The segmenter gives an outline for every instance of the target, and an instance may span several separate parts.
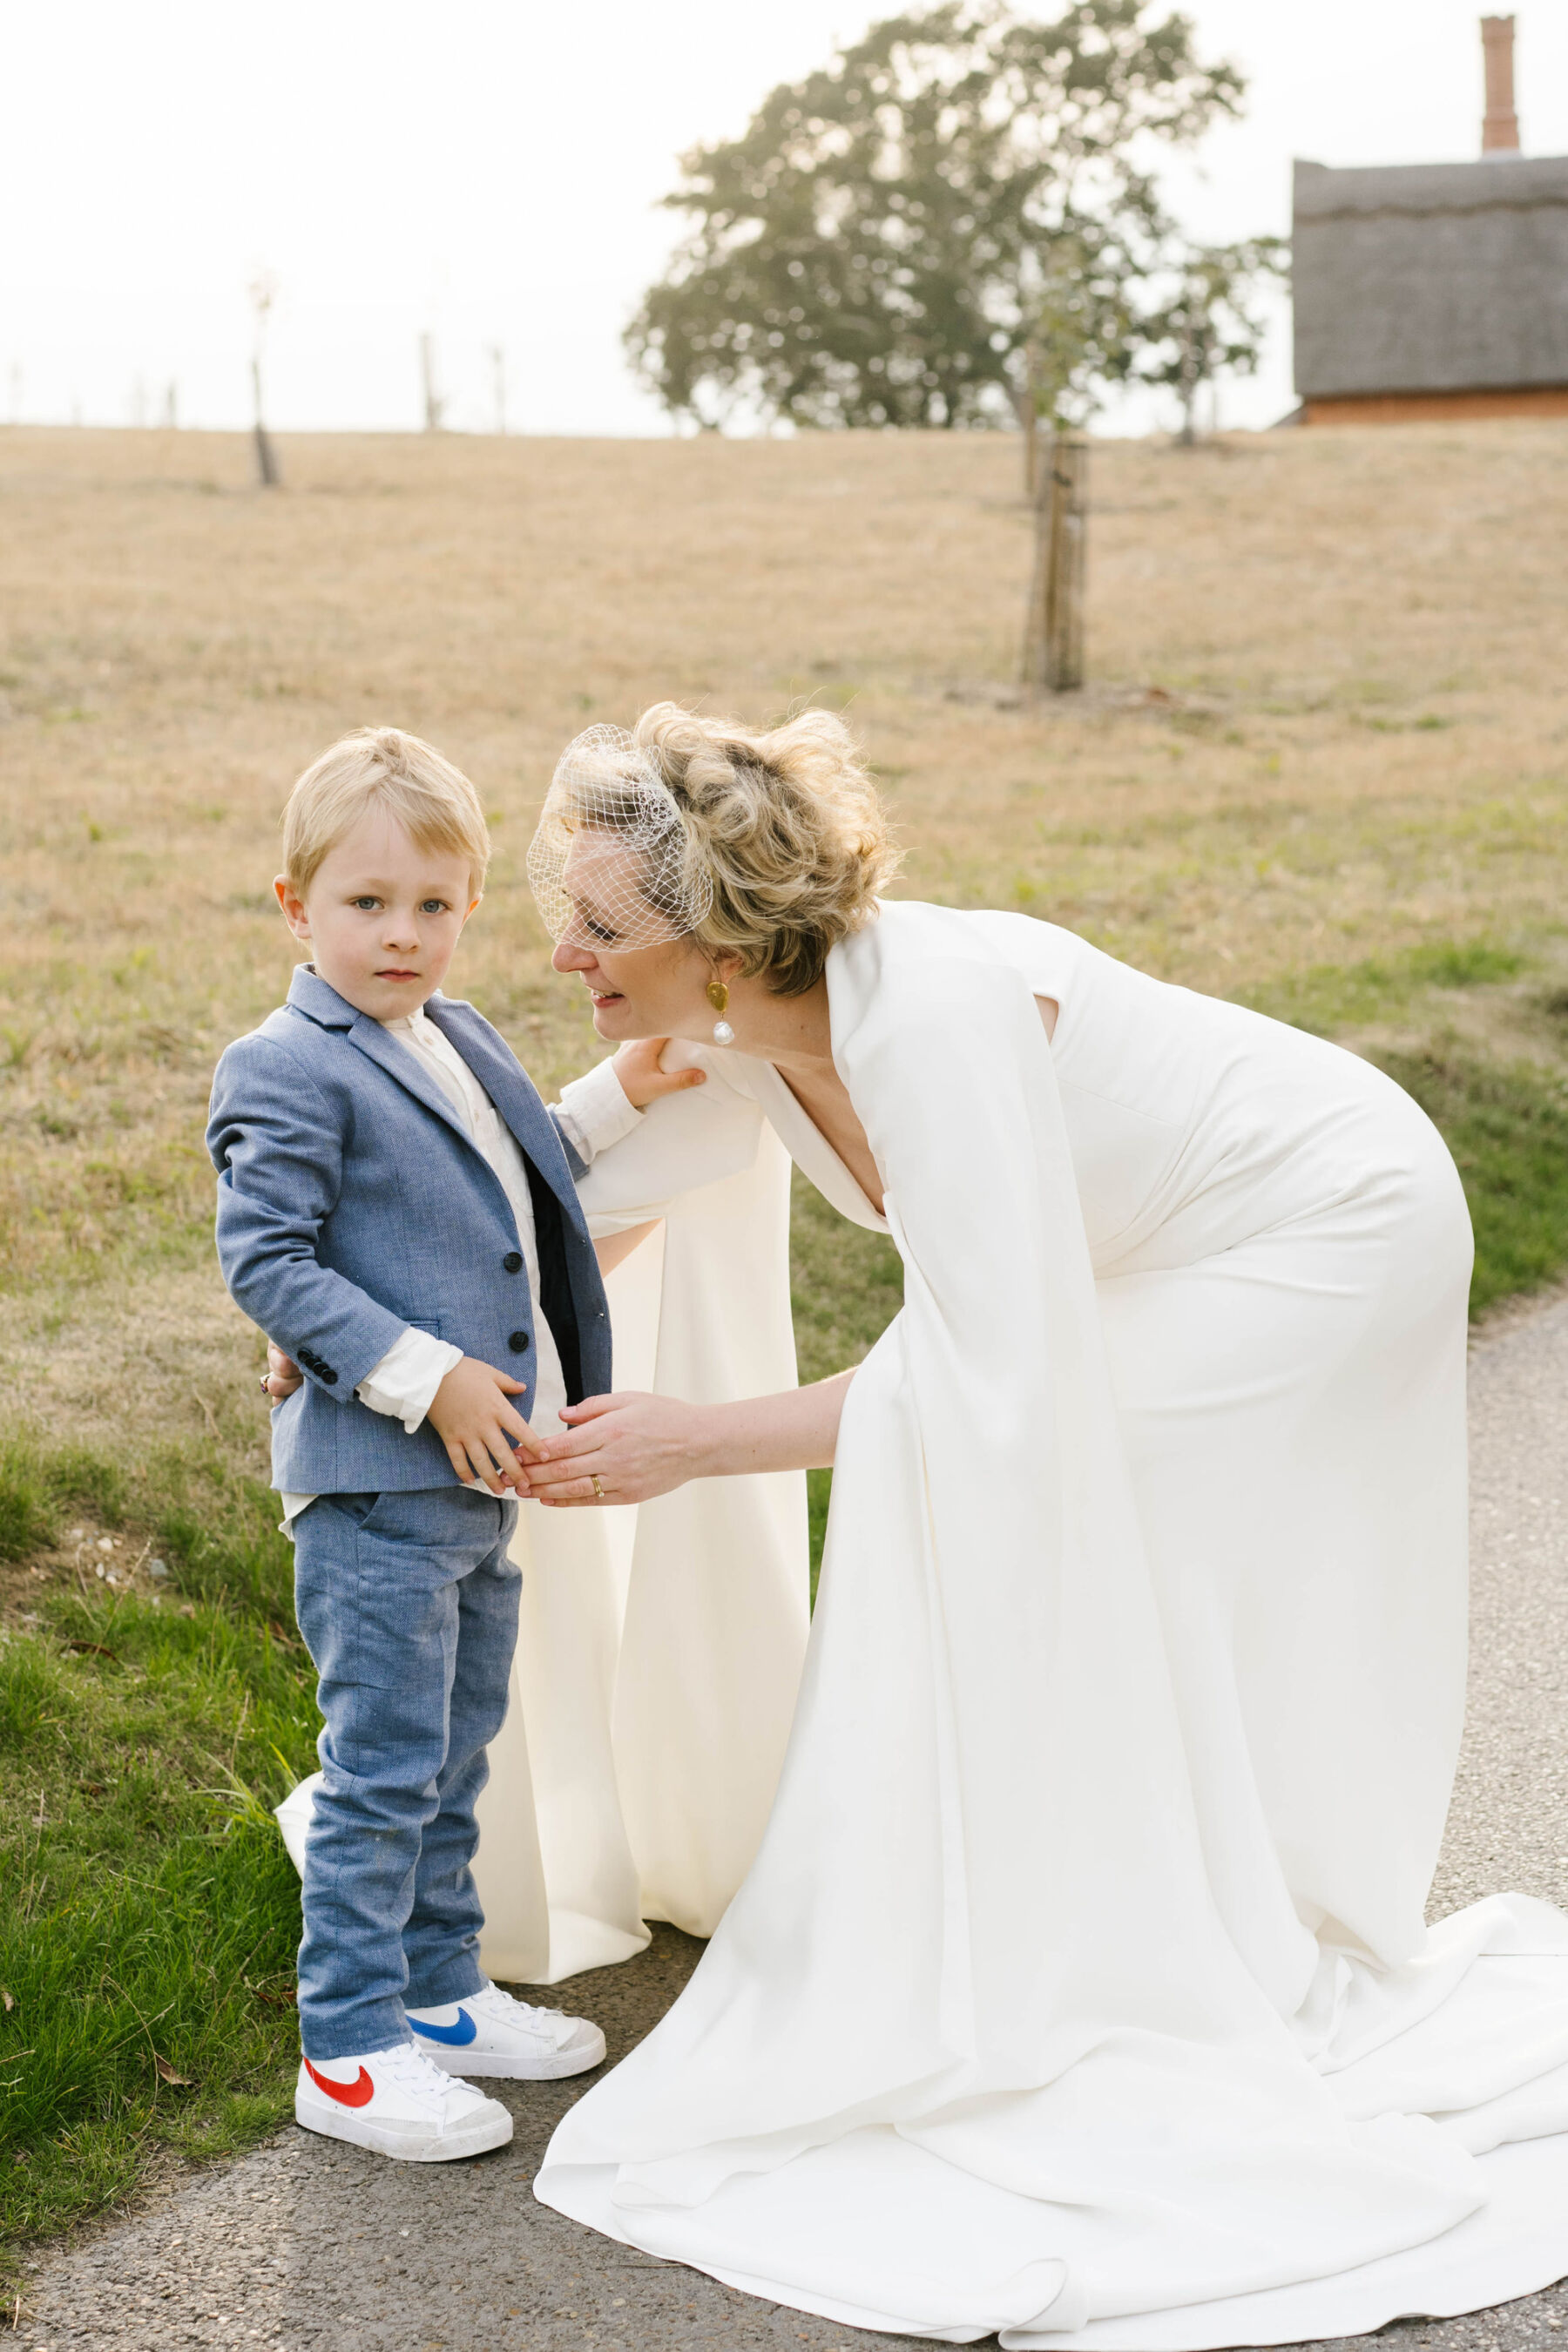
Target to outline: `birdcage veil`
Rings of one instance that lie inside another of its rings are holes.
[[[705,919],[713,902],[710,879],[694,858],[679,805],[648,751],[621,728],[601,724],[589,728],[569,743],[558,762],[527,857],[528,878],[546,929],[558,944],[629,949],[652,946],[687,936]]]

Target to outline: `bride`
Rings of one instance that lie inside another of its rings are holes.
[[[1465,1343],[1470,1234],[1459,1181],[1436,1131],[1385,1076],[1335,1046],[1133,972],[1064,930],[1023,918],[878,900],[890,861],[876,797],[838,721],[816,711],[760,737],[661,705],[627,739],[594,730],[563,761],[530,864],[560,969],[583,977],[603,1037],[680,1039],[707,1082],[658,1102],[584,1180],[584,1203],[630,1233],[757,1158],[765,1129],[849,1218],[891,1234],[904,1264],[905,1308],[858,1370],[772,1397],[618,1395],[577,1407],[532,1486],[552,1511],[646,1502],[691,1482],[835,1465],[820,1597],[781,1780],[756,1858],[676,2007],[556,2130],[535,2192],[580,2221],[770,2299],[868,2327],[1010,2347],[1217,2347],[1363,2333],[1403,2313],[1456,2314],[1542,2286],[1568,2270],[1568,1919],[1537,1901],[1497,1896],[1429,1931],[1423,1921],[1460,1733],[1465,1643]],[[747,1299],[721,1286],[672,1301],[668,1262],[661,1311],[692,1370],[743,1340]]]
[[[876,795],[840,723],[816,711],[761,735],[660,705],[629,736],[595,728],[563,758],[529,864],[560,969],[588,986],[600,1035],[690,1073],[584,1170],[579,1192],[609,1260],[620,1391],[577,1407],[533,1469],[523,1685],[494,1758],[479,1862],[491,1973],[550,1979],[636,1949],[650,1916],[713,1935],[669,2014],[559,2126],[534,2186],[543,2202],[606,2234],[836,2322],[956,2342],[1155,2352],[1322,2339],[1499,2303],[1568,2273],[1568,1919],[1539,1901],[1498,1895],[1429,1930],[1423,1920],[1460,1735],[1465,1654],[1465,1346],[1470,1230],[1453,1162],[1418,1108],[1373,1066],[1326,1043],[1139,974],[1051,924],[879,898],[893,865]],[[904,1266],[904,1308],[858,1368],[798,1391],[788,1329],[788,1160],[846,1217],[892,1236]],[[805,1653],[803,1467],[835,1469],[820,1592]]]

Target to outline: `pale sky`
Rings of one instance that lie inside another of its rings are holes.
[[[685,145],[737,131],[770,86],[810,69],[893,4],[844,0],[272,0],[264,10],[216,0],[51,0],[8,12],[0,153],[0,419],[121,424],[159,415],[173,383],[181,423],[232,427],[248,422],[249,279],[265,268],[281,287],[268,351],[268,412],[277,427],[414,427],[420,420],[418,335],[432,331],[452,425],[488,430],[494,421],[492,346],[505,350],[509,427],[533,433],[648,434],[670,426],[626,372],[619,331],[678,235],[678,221],[656,208]],[[1168,192],[1183,222],[1209,239],[1289,230],[1291,156],[1343,163],[1466,159],[1478,152],[1482,100],[1478,6],[1450,0],[1186,0],[1206,55],[1236,57],[1251,82],[1246,119],[1171,169]],[[1526,152],[1568,153],[1568,0],[1524,0],[1519,12],[1518,95]],[[1225,388],[1223,421],[1267,424],[1292,404],[1288,322],[1281,315],[1261,378]],[[1169,422],[1155,396],[1102,420],[1122,431]]]

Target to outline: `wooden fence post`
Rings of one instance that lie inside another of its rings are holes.
[[[254,406],[254,448],[259,485],[264,488],[279,487],[282,477],[276,452],[264,422],[262,361],[270,310],[278,299],[279,282],[272,271],[261,270],[255,275],[248,289],[255,317],[255,331],[252,359],[252,378]]]
[[[1035,559],[1024,647],[1023,681],[1033,689],[1058,692],[1078,689],[1083,685],[1088,451],[1084,440],[1058,432],[1051,439],[1037,492]]]
[[[429,434],[441,430],[445,403],[437,387],[435,336],[426,330],[419,337],[419,348],[424,402],[424,430]]]
[[[262,409],[262,387],[260,360],[258,355],[253,361],[253,383],[255,408],[254,445],[258,481],[263,488],[280,486],[281,473],[273,444],[263,421]]]

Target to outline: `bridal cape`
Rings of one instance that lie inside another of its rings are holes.
[[[483,1803],[479,1875],[492,1974],[546,1980],[636,1950],[653,1916],[713,1937],[675,2008],[558,2127],[534,2187],[542,2201],[609,2235],[837,2322],[956,2342],[1177,2352],[1330,2337],[1500,2302],[1568,2273],[1568,1918],[1526,1897],[1495,1896],[1428,1932],[1422,1922],[1460,1733],[1465,1643],[1464,1360],[1468,1225],[1452,1162],[1419,1110],[1374,1068],[1318,1040],[1143,978],[1047,924],[899,903],[828,959],[834,1053],[882,1173],[907,1303],[856,1375],[842,1423],[819,1601],[806,1646],[801,1481],[706,1481],[634,1512],[523,1512],[531,1555],[515,1702]],[[666,1220],[612,1280],[619,1384],[717,1399],[791,1383],[785,1215],[789,1155],[846,1215],[883,1223],[769,1066],[702,1051],[709,1084],[658,1104],[583,1184],[597,1230]],[[1034,998],[1061,1006],[1047,1045]]]

